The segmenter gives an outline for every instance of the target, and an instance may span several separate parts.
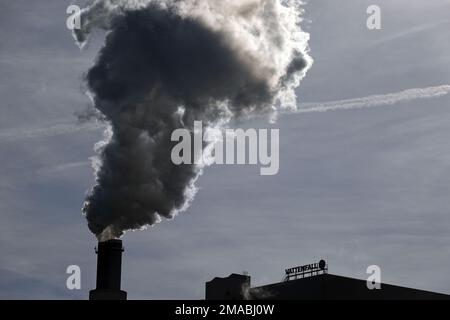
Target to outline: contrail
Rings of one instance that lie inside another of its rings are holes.
[[[368,108],[382,106],[391,106],[403,102],[407,102],[413,100],[435,98],[444,96],[450,93],[450,85],[443,85],[431,87],[410,89],[394,93],[379,95],[371,95],[366,97],[319,103],[306,103],[300,104],[298,109],[293,113],[307,113],[358,109]]]
[[[37,174],[39,175],[52,176],[59,176],[62,174],[71,170],[90,165],[90,161],[78,161],[74,162],[64,163],[52,166],[46,167],[41,168],[37,170]]]
[[[394,93],[378,95],[373,95],[365,97],[325,102],[320,102],[302,103],[294,113],[308,113],[332,111],[360,109],[375,107],[396,105],[398,103],[421,99],[436,98],[450,94],[450,85],[441,85],[432,87],[410,89]],[[79,132],[80,131],[99,131],[105,129],[106,124],[101,122],[89,123],[78,123],[74,121],[61,121],[60,123],[51,125],[45,127],[29,128],[19,128],[0,130],[0,142],[18,141],[27,139],[47,137],[51,137]]]
[[[450,21],[450,19],[444,19],[439,21],[420,25],[392,34],[386,37],[372,43],[371,46],[376,46],[384,43],[393,41],[425,31],[435,28],[439,27],[442,25],[448,24]]]
[[[61,121],[61,122],[43,127],[38,127],[32,128],[28,127],[24,128],[16,128],[10,129],[0,130],[0,142],[12,142],[20,140],[30,139],[35,138],[39,138],[52,137],[62,135],[69,134],[81,131],[90,131],[95,130],[104,129],[106,125],[99,122],[81,123],[74,121]]]

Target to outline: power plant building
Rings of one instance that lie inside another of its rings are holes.
[[[232,274],[228,277],[224,278],[216,278],[206,283],[205,300],[352,300],[356,299],[363,300],[445,300],[450,299],[450,295],[381,283],[379,289],[369,289],[366,280],[357,279],[330,274],[328,272],[328,267],[323,259],[318,263],[287,269],[284,281],[277,283],[251,288],[251,279],[249,275]]]

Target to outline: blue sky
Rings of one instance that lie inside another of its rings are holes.
[[[374,264],[381,266],[383,282],[449,293],[450,239],[449,197],[450,165],[450,95],[435,98],[405,101],[393,106],[284,116],[273,126],[280,129],[280,173],[275,176],[259,176],[259,168],[250,166],[223,166],[207,168],[198,183],[200,189],[192,206],[180,216],[144,231],[128,233],[125,237],[123,288],[135,299],[196,299],[204,297],[204,282],[234,272],[249,271],[254,286],[281,280],[284,268],[327,258],[331,273],[364,279],[367,266]],[[0,40],[0,162],[0,249],[0,298],[85,299],[95,283],[95,239],[89,232],[80,210],[86,192],[95,182],[88,158],[94,155],[93,146],[102,136],[101,130],[86,126],[79,130],[66,129],[76,121],[74,112],[82,110],[89,102],[83,91],[82,75],[91,66],[102,41],[102,34],[97,34],[86,51],[79,51],[65,26],[67,1],[17,1],[0,3],[0,27],[4,31]],[[305,28],[311,35],[311,55],[316,61],[298,91],[300,102],[323,102],[450,84],[450,16],[450,0],[436,0],[431,2],[399,0],[359,1],[316,0],[306,4]],[[82,271],[82,291],[68,291],[65,286],[67,265],[78,264]],[[382,30],[370,31],[366,28],[366,7],[376,2],[382,9]],[[269,128],[269,123],[255,121],[241,126]],[[44,129],[64,128],[53,134]]]

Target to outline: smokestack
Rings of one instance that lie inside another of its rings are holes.
[[[98,247],[96,251],[97,255],[97,272],[96,289],[90,291],[89,300],[127,300],[127,293],[121,290],[121,275],[122,253],[124,251],[121,240],[114,239],[107,241],[98,243]]]

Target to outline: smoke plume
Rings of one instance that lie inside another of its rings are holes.
[[[175,129],[184,128],[193,132],[194,121],[202,121],[205,127],[225,126],[231,118],[272,113],[281,108],[296,109],[295,89],[312,63],[308,50],[309,35],[301,30],[300,24],[303,11],[299,1],[283,0],[97,0],[81,11],[82,28],[73,32],[78,44],[83,47],[92,31],[97,28],[107,31],[105,43],[92,67],[86,75],[86,81],[95,106],[108,126],[104,140],[96,145],[98,156],[94,161],[96,184],[87,196],[83,210],[91,231],[101,240],[119,237],[127,230],[139,229],[157,223],[163,218],[169,219],[188,206],[196,191],[194,184],[203,169],[198,165],[174,165],[171,160],[171,150],[176,143],[171,141],[171,134]]]

